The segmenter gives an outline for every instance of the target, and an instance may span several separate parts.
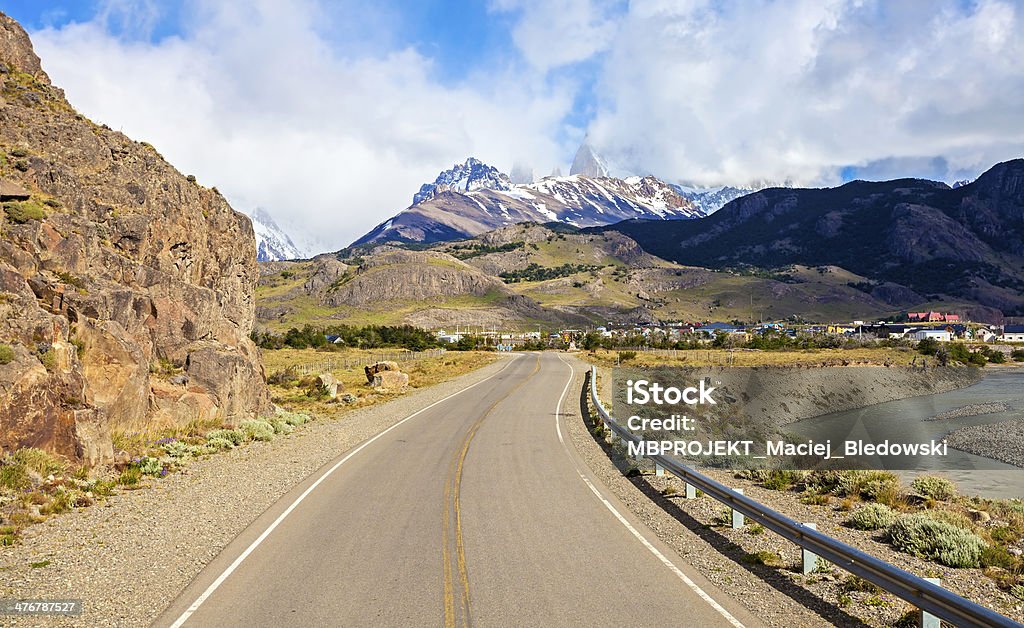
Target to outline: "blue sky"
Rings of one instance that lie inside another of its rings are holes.
[[[998,161],[1024,156],[1024,0],[688,0],[501,0],[438,2],[275,0],[98,0],[71,3],[16,0],[1,7],[28,28],[45,68],[83,114],[155,146],[177,167],[220,189],[243,212],[259,206],[319,247],[338,248],[405,206],[421,183],[472,154],[508,172],[516,161],[531,166],[538,177],[567,168],[585,135],[618,174],[653,174],[668,181],[704,185],[786,182],[801,185],[832,185],[854,178],[926,177],[950,181],[974,177]]]

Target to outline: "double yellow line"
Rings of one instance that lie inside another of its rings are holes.
[[[534,376],[540,370],[540,354],[537,354],[535,367],[529,375],[492,404],[470,427],[460,448],[456,450],[450,465],[445,488],[445,505],[443,519],[444,604],[444,624],[446,628],[454,628],[461,617],[461,626],[470,626],[470,592],[461,524],[460,489],[465,459],[474,436],[488,415],[493,411],[495,407],[510,396]],[[451,545],[455,546],[455,561],[461,588],[461,604],[456,608],[454,591],[455,587],[452,564]],[[451,520],[455,521],[453,535],[451,529]]]

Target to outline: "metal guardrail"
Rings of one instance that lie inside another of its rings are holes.
[[[957,626],[982,628],[999,627],[1018,628],[1022,625],[994,611],[953,593],[939,586],[797,522],[757,502],[669,457],[656,455],[645,456],[687,483],[786,539],[828,561],[840,568],[873,583],[924,611]],[[598,398],[596,384],[596,366],[589,372],[591,402],[605,426],[623,441],[640,442],[640,438],[623,427],[606,411]]]

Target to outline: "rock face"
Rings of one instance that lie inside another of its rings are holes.
[[[29,446],[40,447],[93,465],[112,459],[111,430],[136,431],[210,417],[234,422],[270,409],[260,356],[248,337],[254,321],[254,288],[258,274],[251,221],[233,210],[216,190],[203,188],[174,169],[150,146],[94,124],[75,112],[45,74],[24,30],[10,18],[0,13],[0,178],[29,191],[30,199],[5,201],[0,216],[0,343],[13,349],[14,360],[0,367],[0,451]]]

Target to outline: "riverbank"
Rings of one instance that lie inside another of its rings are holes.
[[[998,423],[965,427],[951,432],[946,439],[950,447],[1024,468],[1024,417]]]

